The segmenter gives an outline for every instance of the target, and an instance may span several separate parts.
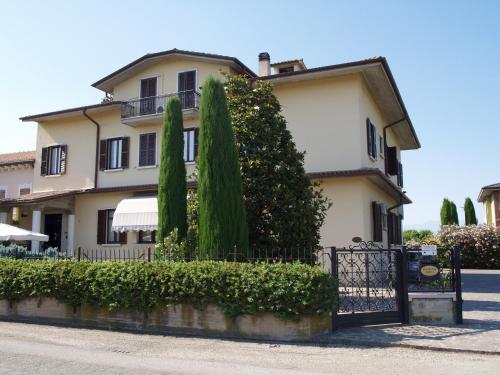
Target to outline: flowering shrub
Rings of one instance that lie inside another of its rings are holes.
[[[474,225],[464,226],[451,225],[447,226],[443,226],[440,232],[438,232],[434,239],[444,247],[450,248],[458,245],[461,249],[461,260],[462,268],[500,269],[500,236],[493,227],[485,225]]]

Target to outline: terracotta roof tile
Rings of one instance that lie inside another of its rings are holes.
[[[7,165],[26,163],[34,163],[35,159],[35,151],[23,151],[25,152],[8,153],[4,154],[0,154],[0,166]]]

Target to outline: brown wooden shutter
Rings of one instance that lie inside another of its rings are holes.
[[[397,152],[397,148],[395,147],[387,147],[387,156],[388,174],[393,175],[393,176],[398,174],[398,165]]]
[[[382,242],[382,212],[381,205],[374,201],[372,203],[372,209],[373,231],[373,241],[378,242]]]
[[[44,148],[42,148],[41,165],[41,167],[40,172],[41,176],[46,176],[48,171],[47,172],[48,164],[48,148],[46,147]]]
[[[107,169],[107,140],[102,140],[100,141],[99,160],[99,168],[100,170],[104,170]]]
[[[390,212],[389,211],[387,219],[388,221],[388,243],[390,244],[394,244],[394,214]]]
[[[98,210],[98,214],[97,233],[97,244],[102,244],[106,243],[106,228],[107,214],[107,210]]]
[[[398,186],[403,187],[403,167],[402,163],[399,162],[398,165]]]
[[[130,137],[123,137],[122,140],[122,149],[121,164],[121,168],[128,168],[129,166],[129,149]]]
[[[199,132],[199,128],[197,128],[195,129],[194,140],[194,155],[195,159],[197,159],[198,153],[198,146]]]
[[[370,125],[370,121],[367,117],[366,123],[367,137],[367,149],[368,155],[372,156],[372,150],[371,143],[372,145],[371,138],[371,132]]]
[[[148,165],[155,165],[156,163],[156,133],[150,133],[148,136],[148,148],[147,152],[148,158],[147,156]]]
[[[119,235],[119,243],[122,244],[127,244],[127,232],[120,232]]]
[[[139,144],[139,166],[146,166],[147,164],[147,153],[148,141],[147,134],[142,134],[140,135]]]
[[[61,175],[66,173],[67,155],[67,145],[60,145],[61,149],[60,166],[60,173]]]

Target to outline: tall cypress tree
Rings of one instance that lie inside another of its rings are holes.
[[[447,225],[451,224],[451,215],[452,217],[451,210],[451,202],[446,198],[444,198],[443,201],[440,213],[441,221],[441,225]]]
[[[472,200],[468,197],[467,197],[464,204],[465,218],[465,224],[468,225],[477,225],[477,219],[474,206]]]
[[[450,201],[450,224],[454,224],[458,225],[459,223],[457,207],[453,201]]]
[[[164,113],[164,122],[162,132],[161,156],[158,192],[158,221],[157,242],[161,243],[165,237],[169,235],[174,228],[178,228],[178,237],[179,241],[186,237],[187,227],[186,198],[187,200],[186,174],[185,163],[183,159],[184,136],[183,135],[183,118],[180,100],[176,97],[172,97],[166,104],[166,109]]]
[[[199,203],[199,242],[198,251],[200,258],[207,258],[212,259],[225,258],[230,254],[235,252],[240,254],[247,255],[248,247],[248,230],[242,192],[242,179],[238,157],[238,153],[230,120],[223,83],[211,77],[204,82],[200,108],[199,159],[198,195]]]

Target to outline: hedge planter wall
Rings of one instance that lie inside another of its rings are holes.
[[[295,339],[301,336],[307,337],[327,331],[330,319],[329,315],[334,308],[336,300],[336,288],[333,278],[316,267],[297,263],[281,264],[215,262],[211,261],[195,262],[103,262],[99,263],[64,261],[29,261],[0,259],[0,316],[5,319],[20,320],[36,317],[46,321],[65,322],[106,327],[187,332],[186,328],[195,327],[194,332],[220,333],[228,336],[273,337],[283,339]]]

